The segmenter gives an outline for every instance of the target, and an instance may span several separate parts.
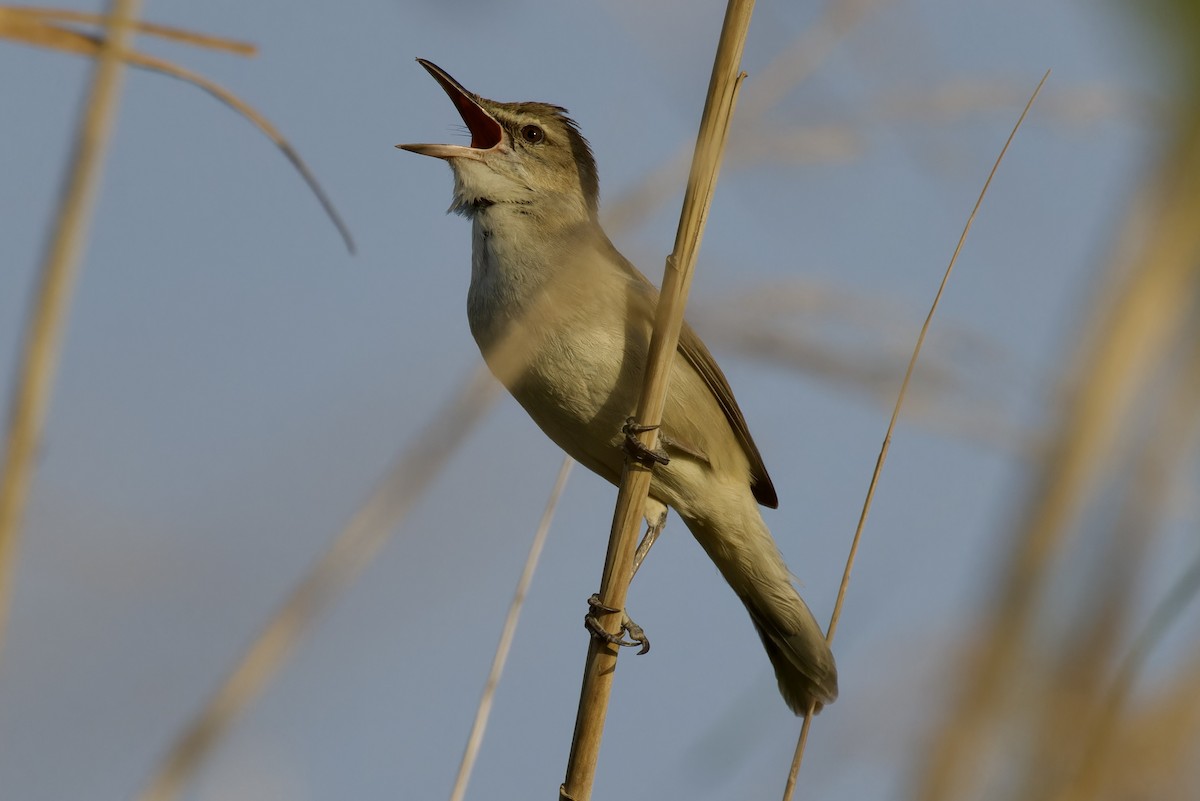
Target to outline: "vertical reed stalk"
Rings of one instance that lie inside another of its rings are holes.
[[[862,510],[852,541],[826,637],[827,642],[831,643],[836,632],[857,553],[881,473],[889,451],[893,433],[906,397],[910,382],[934,316],[938,308],[949,279],[987,192],[1014,138],[1050,74],[1048,69],[1032,93],[996,159],[964,226],[963,230],[944,273],[921,329],[905,372],[868,487]],[[789,801],[793,796],[809,732],[815,712],[811,706],[802,725],[783,794],[784,801]]]
[[[103,159],[114,128],[124,70],[123,56],[132,42],[142,0],[111,0],[103,39],[94,64],[91,84],[73,146],[70,167],[62,187],[56,220],[45,249],[36,298],[25,328],[23,348],[10,407],[3,472],[0,476],[0,650],[9,618],[20,532],[31,488],[33,472],[46,419],[76,276],[102,171]]]
[[[740,67],[746,34],[754,5],[753,0],[730,0],[721,32],[673,251],[668,257],[637,412],[637,421],[645,426],[657,426],[661,420],[695,261],[715,186],[740,83],[744,76]],[[617,647],[592,637],[588,650],[577,718],[565,780],[560,789],[560,798],[578,801],[590,799],[617,658]],[[624,609],[643,508],[650,488],[651,470],[642,464],[627,460],[621,481],[599,595],[602,605],[615,610]],[[601,625],[611,633],[618,631],[622,620],[619,612],[598,614]],[[638,435],[644,446],[653,449],[657,444],[657,430],[651,427]]]
[[[456,780],[451,792],[450,801],[464,801],[472,772],[483,741],[495,696],[514,639],[519,618],[553,519],[560,498],[575,461],[566,455],[549,497],[527,557],[524,569],[516,587],[478,707]]]

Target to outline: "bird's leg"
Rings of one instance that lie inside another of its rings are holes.
[[[585,618],[585,626],[593,636],[602,641],[620,647],[640,646],[638,655],[647,653],[650,648],[650,642],[643,629],[632,620],[624,611],[603,605],[597,592],[588,599],[589,611]],[[667,463],[669,458],[664,451],[648,449],[635,435],[659,427],[636,424],[635,418],[629,417],[623,427],[625,451],[630,457],[648,466]],[[667,509],[663,506],[653,521],[647,516],[647,529],[634,555],[631,581],[663,529],[667,518]],[[621,613],[621,623],[617,634],[610,633],[599,622],[597,613]],[[649,501],[654,506],[660,506],[657,502]]]
[[[598,594],[593,594],[589,599],[589,612],[585,619],[585,626],[594,636],[613,645],[629,647],[640,645],[639,655],[648,652],[650,645],[647,635],[624,611],[615,609],[602,604]],[[668,510],[664,507],[653,521],[647,518],[647,529],[635,553],[632,572],[635,576],[638,569],[665,526]],[[620,633],[616,635],[611,634],[601,626],[596,616],[596,612],[614,613],[621,612],[622,617]],[[628,642],[623,638],[626,633],[629,637]]]
[[[632,417],[627,418],[622,430],[624,437],[624,450],[629,457],[647,467],[651,467],[655,464],[664,465],[668,464],[670,459],[665,450],[659,448],[653,449],[649,448],[637,438],[636,434],[657,429],[659,425],[644,425],[636,423],[636,418]]]
[[[600,600],[599,594],[593,594],[588,600],[589,612],[585,617],[585,628],[597,639],[619,647],[631,647],[640,646],[639,655],[647,653],[650,648],[650,643],[642,628],[635,623],[621,610],[604,605]],[[598,613],[621,613],[621,623],[618,633],[614,634],[607,631],[600,623],[596,615]],[[627,633],[630,640],[623,639]]]
[[[636,575],[642,563],[665,526],[667,515],[665,506],[655,521],[647,517],[647,529],[634,555],[631,579]]]

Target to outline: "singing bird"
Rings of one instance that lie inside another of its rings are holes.
[[[619,482],[626,453],[626,423],[635,411],[658,298],[657,289],[614,247],[598,221],[598,176],[590,146],[562,107],[538,102],[501,103],[473,94],[434,63],[417,59],[450,97],[471,135],[468,145],[404,144],[398,148],[448,161],[455,181],[451,209],[472,223],[472,265],[467,307],[470,329],[489,367],[546,435],[577,461],[614,484]],[[665,504],[676,511],[743,603],[766,649],[785,702],[798,716],[832,702],[838,694],[835,662],[819,625],[791,582],[791,576],[757,506],[777,507],[777,494],[725,376],[695,331],[685,321],[676,351],[660,433],[662,464],[654,470],[646,512],[648,521],[665,516]]]

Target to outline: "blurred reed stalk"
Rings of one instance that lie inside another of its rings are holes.
[[[1192,799],[1200,792],[1195,766],[1200,755],[1200,676],[1195,657],[1169,660],[1175,677],[1134,693],[1151,642],[1145,632],[1162,630],[1198,592],[1190,572],[1171,590],[1139,635],[1133,621],[1139,595],[1165,596],[1144,568],[1171,517],[1168,499],[1194,455],[1200,416],[1196,375],[1200,358],[1200,108],[1200,14],[1193,0],[1158,0],[1131,9],[1129,13],[1158,18],[1166,56],[1178,78],[1172,123],[1155,167],[1132,205],[1110,255],[1105,281],[1089,307],[1077,347],[1069,353],[1049,447],[1029,478],[1028,496],[1013,529],[1011,549],[996,578],[991,603],[980,613],[968,651],[954,670],[961,685],[934,731],[913,797],[931,801],[978,797],[1023,799]],[[1061,595],[1072,584],[1081,588],[1073,608],[1064,616]]]
[[[125,64],[155,71],[196,85],[246,118],[275,144],[307,183],[352,253],[354,248],[350,233],[332,203],[296,150],[264,116],[228,91],[197,74],[165,60],[142,54],[131,48],[134,35],[140,32],[183,43],[245,56],[255,54],[253,45],[140,21],[140,2],[114,0],[107,15],[34,7],[0,6],[0,39],[94,57],[94,67],[57,212],[39,274],[38,287],[26,327],[11,401],[0,484],[0,645],[2,649],[10,611],[21,530],[30,493],[34,469],[50,403],[55,373],[67,322],[71,296],[101,174],[103,155],[112,136]],[[101,33],[86,33],[63,24],[103,25]]]
[[[489,352],[486,367],[481,363],[467,383],[421,431],[416,440],[402,451],[389,472],[271,618],[215,692],[189,722],[157,765],[138,801],[167,801],[177,798],[227,734],[234,722],[253,704],[286,663],[290,655],[331,602],[352,583],[404,519],[499,394],[500,387],[517,379],[527,368],[529,355],[539,347],[517,324]],[[533,317],[553,314],[554,292],[549,290],[535,299],[525,313]]]
[[[889,451],[893,433],[906,397],[910,382],[934,316],[974,221],[991,184],[1012,142],[1041,91],[1050,73],[1048,69],[1033,91],[995,161],[972,209],[941,280],[919,334],[905,372],[868,487],[858,523],[856,527],[825,639],[831,644],[836,632],[857,553],[879,480]],[[783,795],[784,801],[790,801],[794,795],[797,779],[815,710],[810,706],[803,722]]]
[[[341,572],[337,582],[325,585],[320,603],[305,606],[303,617],[293,618],[285,636],[274,641],[281,650],[270,657],[268,669],[260,674],[253,670],[254,683],[240,685],[245,692],[225,695],[230,683],[189,726],[190,735],[182,736],[160,770],[167,772],[174,771],[172,788],[164,795],[142,797],[174,797],[219,741],[237,715],[250,704],[282,666],[285,658],[316,615],[331,601],[334,593],[344,589],[352,580],[356,570]],[[784,93],[806,77],[845,35],[880,3],[875,0],[835,0],[827,6],[827,13],[812,30],[759,76],[763,83],[772,75],[774,89],[761,92],[763,100],[757,100],[759,80],[745,96],[744,110],[751,110],[753,96],[759,112],[772,106]],[[646,195],[635,191],[627,200],[611,204],[618,216],[608,220],[608,225],[618,227],[629,216],[627,207],[635,208]],[[665,182],[655,173],[639,184],[642,189],[661,187]],[[264,632],[278,631],[278,619],[265,628]],[[184,750],[190,751],[186,764],[177,761]],[[677,169],[681,178],[685,160],[681,160]],[[644,216],[645,211],[632,213],[633,218]],[[343,539],[339,536],[335,549],[342,547]],[[241,667],[230,676],[244,675]],[[663,197],[655,195],[654,205],[661,202]],[[728,167],[736,166],[732,155]],[[390,524],[380,524],[395,526],[398,521],[394,519]]]
[[[463,801],[478,754],[481,748],[492,706],[515,635],[521,612],[552,522],[561,495],[574,464],[570,456],[565,456],[537,529],[505,620],[493,660],[469,735],[456,780],[451,792],[450,801]]]
[[[373,538],[384,529],[394,529],[403,520],[400,512],[386,519],[368,512],[384,495],[381,490],[372,496],[354,516],[354,521],[373,516],[377,523],[372,533],[352,522],[339,536],[311,573],[300,580],[289,601],[284,603],[213,696],[185,727],[156,768],[139,798],[143,801],[163,801],[177,797],[218,746],[234,722],[251,705],[283,666],[285,659],[335,594],[348,588],[362,564],[380,546]],[[826,23],[832,24],[832,29],[820,26],[803,41],[817,44],[821,59],[831,51],[829,37],[841,37],[861,18],[857,13],[842,14],[844,9],[858,9],[864,0],[833,0]],[[512,338],[489,355],[496,377],[517,376],[525,367],[523,355],[535,349],[535,344]],[[806,55],[797,57],[798,46],[764,73],[764,79],[773,75],[771,98],[776,99],[781,95],[780,86],[789,76],[788,66],[809,73],[816,65],[811,48],[805,50]],[[436,433],[429,429],[398,460],[397,464],[420,464],[426,443],[436,442],[447,432],[435,421]],[[454,408],[469,402],[485,386],[494,392],[498,385],[490,380],[481,366],[472,387],[456,397]],[[359,566],[352,570],[337,570],[337,580],[321,578],[334,570],[327,566],[341,559],[351,559]],[[311,596],[304,586],[321,585],[320,602],[299,604],[299,600]],[[380,481],[379,487],[391,486],[399,493],[396,473]],[[440,443],[445,454],[458,445],[458,439],[445,439]],[[660,182],[656,174],[648,175],[639,186],[648,188]],[[439,463],[426,463],[426,479],[431,481]],[[636,201],[629,199],[615,201],[611,207],[623,207]],[[535,304],[529,315],[545,313]],[[474,418],[457,429],[465,432]]]
[[[403,450],[390,470],[305,577],[296,586],[213,695],[186,726],[157,766],[138,798],[142,801],[167,801],[178,797],[226,734],[230,727],[267,687],[323,611],[356,578],[385,543],[498,396],[498,386],[480,365],[450,403],[438,408],[437,416],[422,429],[415,442]],[[508,351],[515,353],[517,349],[511,341]]]
[[[354,253],[355,247],[351,233],[330,198],[295,148],[263,114],[228,90],[199,74],[175,63],[126,47],[119,56],[128,65],[174,78],[199,88],[249,121],[285,156],[307,185],[338,232],[349,252]],[[107,41],[104,35],[76,29],[78,25],[103,25],[106,18],[102,15],[48,8],[0,5],[0,39],[95,58]],[[257,49],[253,44],[133,19],[130,24],[136,32],[169,41],[246,57],[256,56]]]
[[[0,480],[0,644],[2,648],[11,606],[20,533],[30,493],[34,469],[46,421],[73,289],[102,172],[103,158],[113,133],[122,84],[125,54],[131,45],[141,6],[140,0],[111,0],[106,21],[106,32],[98,51],[60,198],[55,224],[49,236],[39,274],[37,296],[25,329],[20,363],[10,405],[3,470]]]
[[[835,50],[837,45],[872,13],[890,0],[831,0],[824,8],[820,18],[768,64],[748,87],[737,131],[746,130],[761,119],[797,86],[814,73]],[[687,173],[689,153],[687,143],[683,143],[673,156],[610,204],[604,215],[604,228],[614,235],[633,227],[667,199]],[[753,162],[744,156],[745,147],[732,149],[728,156],[731,161]],[[769,152],[772,159],[778,161],[779,153],[778,140],[768,148],[756,148],[762,152]],[[833,142],[831,147],[839,155],[847,151],[842,142]],[[828,152],[823,141],[819,150]]]
[[[673,364],[694,267],[726,143],[740,84],[745,77],[740,65],[754,0],[730,0],[725,14],[700,125],[673,251],[667,259],[636,415],[637,422],[645,429],[637,435],[644,446],[651,450],[657,447],[657,430],[664,410],[670,371]],[[589,641],[575,729],[564,783],[559,790],[563,801],[586,801],[590,799],[618,654],[618,647],[593,637]],[[628,458],[623,469],[599,594],[600,604],[616,612],[599,612],[596,616],[605,630],[616,635],[620,630],[629,583],[632,577],[635,548],[652,475],[651,468]]]

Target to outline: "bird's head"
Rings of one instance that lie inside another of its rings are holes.
[[[598,206],[598,178],[590,147],[564,108],[539,102],[503,103],[489,100],[469,91],[442,69],[426,59],[417,59],[448,94],[471,134],[469,145],[431,144],[404,144],[396,146],[411,152],[447,160],[455,175],[454,200],[450,210],[469,216],[484,208],[499,204],[512,204],[536,216],[554,216],[564,223],[595,219]]]

